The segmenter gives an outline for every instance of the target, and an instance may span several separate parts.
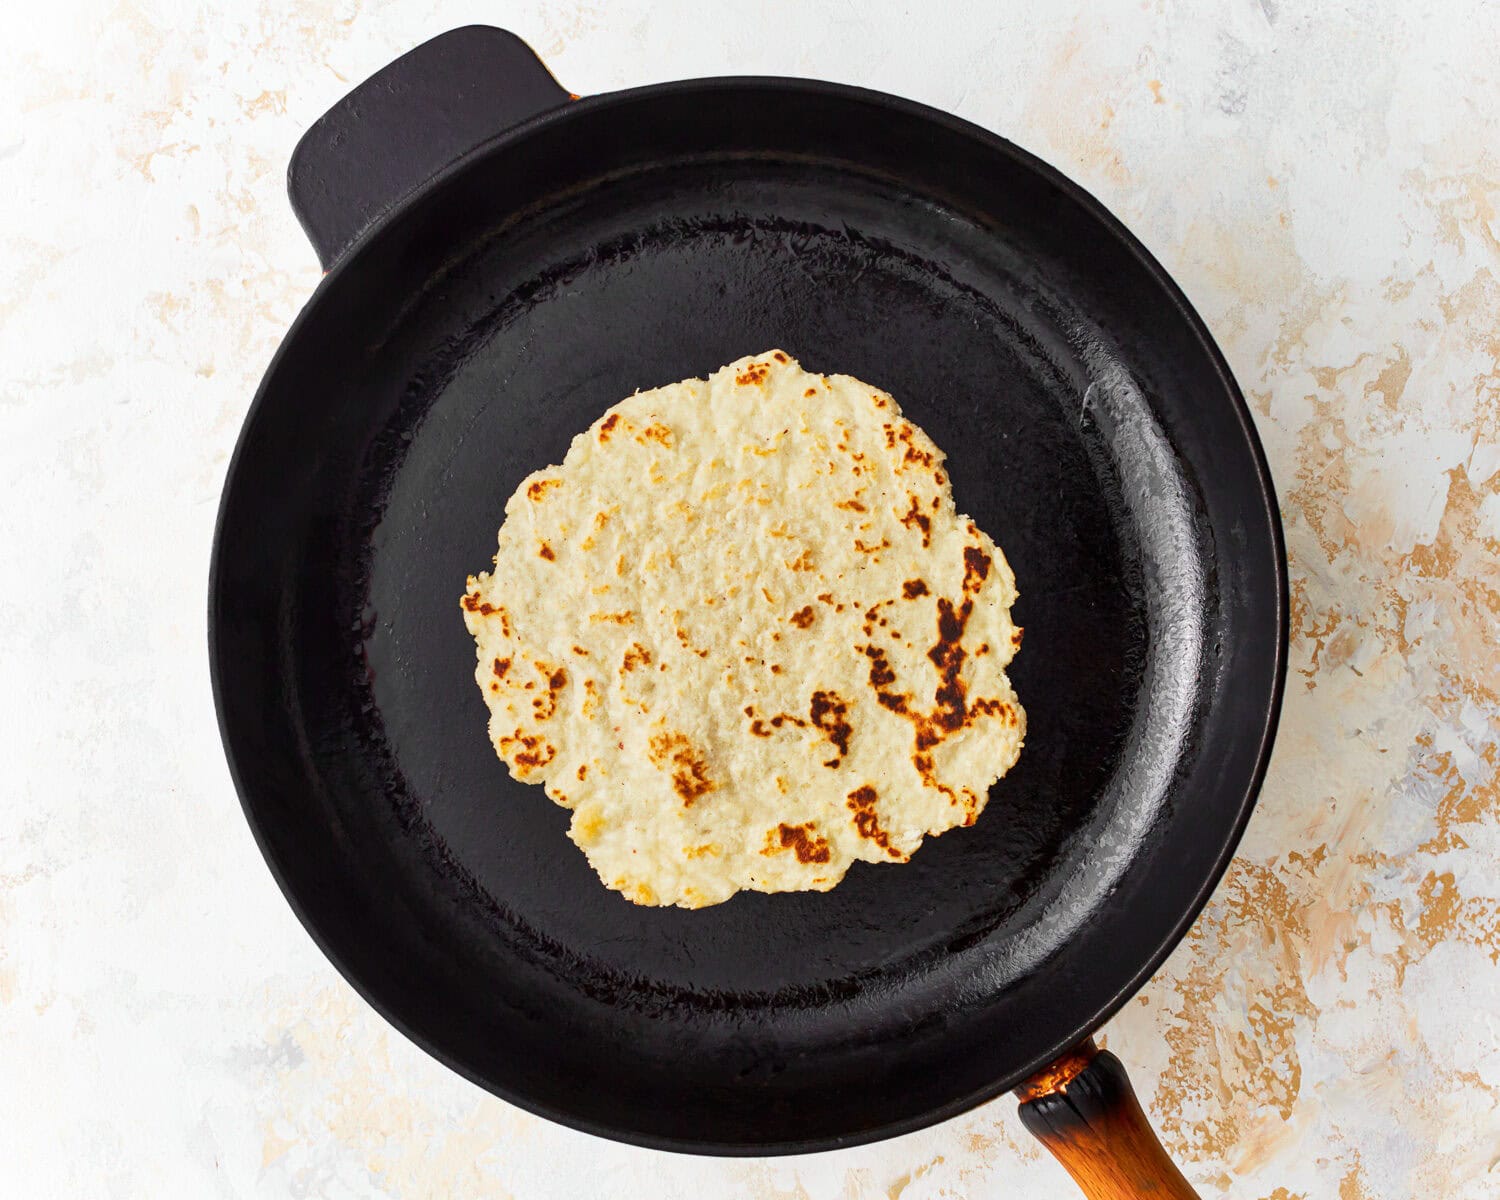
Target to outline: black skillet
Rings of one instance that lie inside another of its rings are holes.
[[[877,92],[793,79],[715,78],[573,100],[512,34],[473,26],[424,44],[358,87],[301,139],[290,168],[291,202],[329,272],[281,345],[247,417],[224,490],[210,581],[210,655],[222,736],[250,825],[286,898],[337,969],[395,1026],[450,1067],[515,1104],[592,1133],[666,1149],[725,1154],[795,1153],[865,1142],[938,1122],[1034,1077],[1027,1121],[1065,1150],[1114,1127],[1133,1104],[1116,1059],[1075,1048],[1151,976],[1197,915],[1228,862],[1263,778],[1286,662],[1286,571],[1272,484],[1243,400],[1210,336],[1177,287],[1125,228],[1079,187],[1006,141],[946,114]],[[564,833],[569,814],[509,776],[489,745],[458,600],[467,574],[488,565],[506,497],[615,400],[771,347],[886,388],[947,453],[957,504],[998,540],[1016,570],[1026,642],[1011,674],[1029,714],[1028,747],[976,826],[933,839],[904,867],[858,865],[828,894],[748,895],[696,912],[635,907],[602,887]]]

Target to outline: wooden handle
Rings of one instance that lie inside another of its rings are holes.
[[[1101,1051],[1090,1039],[1069,1051],[1015,1091],[1022,1102],[1018,1111],[1024,1126],[1050,1150],[1090,1200],[1137,1200],[1148,1196],[1160,1200],[1198,1200],[1198,1195],[1167,1155],[1146,1118],[1119,1059],[1108,1051]]]

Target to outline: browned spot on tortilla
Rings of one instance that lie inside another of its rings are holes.
[[[619,422],[620,418],[619,413],[613,413],[606,417],[600,427],[598,439],[601,443],[607,442],[611,434]]]
[[[461,602],[467,611],[488,617],[494,615],[500,617],[503,636],[508,637],[512,634],[506,610],[501,606],[492,605],[488,602],[482,602],[476,594],[465,594]]]
[[[883,651],[878,647],[872,645],[864,647],[863,651],[871,661],[869,681],[881,703],[895,711],[904,711],[908,696],[890,696],[883,690],[896,681],[897,677]]]
[[[918,748],[935,744],[943,738],[936,729],[952,732],[964,727],[966,715],[964,686],[959,676],[966,653],[961,644],[964,629],[972,608],[972,600],[966,599],[957,611],[948,599],[940,597],[938,601],[938,641],[928,650],[928,657],[939,671],[939,683],[934,696],[934,709],[928,720],[928,728],[918,733]]]
[[[828,604],[833,604],[833,598],[831,593],[826,592],[817,595],[816,599],[821,602]]]
[[[499,746],[502,756],[516,768],[517,775],[523,779],[534,771],[546,766],[555,758],[556,750],[541,735],[525,735],[518,729],[513,736],[500,738]]]
[[[778,664],[771,664],[770,669],[771,673],[776,674],[782,674],[783,668]]]
[[[758,363],[752,363],[740,374],[736,378],[736,383],[741,386],[758,385],[766,379],[769,372],[768,364]]]
[[[848,705],[836,692],[820,690],[813,693],[810,701],[809,718],[811,724],[822,731],[837,750],[835,758],[825,761],[824,766],[836,768],[847,754],[852,728],[847,719]]]
[[[899,441],[904,447],[903,455],[896,469],[899,474],[906,464],[916,464],[922,466],[932,466],[936,460],[932,452],[918,448],[915,443],[916,428],[908,422],[902,421],[899,426],[887,423],[882,427],[885,437],[887,449],[895,450]]]
[[[983,550],[973,546],[965,546],[963,553],[965,571],[963,589],[965,593],[976,593],[988,576],[992,560]]]
[[[854,543],[854,549],[862,553],[875,554],[884,549],[889,548],[891,544],[888,539],[882,538],[880,542],[875,544],[870,544],[863,541],[863,539],[856,539]]]
[[[548,489],[561,486],[561,481],[557,479],[545,478],[533,481],[527,488],[527,496],[534,502],[538,502],[543,499]]]
[[[773,357],[780,363],[784,364],[788,362],[788,356],[780,351],[773,352]]]
[[[653,660],[650,650],[637,643],[633,643],[625,652],[622,662],[621,672],[628,672],[633,670],[638,666],[651,664]]]
[[[634,614],[631,610],[617,613],[602,612],[590,614],[589,621],[599,623],[612,623],[622,625],[630,625],[634,623]]]
[[[572,648],[573,652],[578,655],[588,657],[588,651],[584,648],[575,644]]]
[[[816,389],[812,388],[805,389],[804,397],[806,398],[813,397],[816,393]]]
[[[930,753],[919,751],[912,756],[913,765],[926,785],[946,795],[951,805],[957,806],[960,802],[958,796],[951,787],[940,782],[936,777],[934,762]],[[973,824],[975,814],[972,808],[967,808],[964,825]]]
[[[718,845],[713,843],[700,844],[702,845],[686,847],[683,854],[688,858],[697,858],[707,856],[717,856],[720,851]]]
[[[581,781],[585,779],[587,774],[587,764],[582,764],[578,767],[577,774],[577,778]]]
[[[929,590],[925,581],[920,579],[906,580],[903,586],[903,593],[906,599],[914,599],[929,594]]]
[[[875,806],[878,796],[875,787],[864,785],[848,794],[846,805],[853,815],[854,823],[859,836],[874,842],[894,858],[903,858],[902,852],[890,844],[888,833],[881,828]]]
[[[827,841],[815,834],[815,824],[810,822],[798,825],[779,824],[777,832],[781,848],[793,850],[799,862],[805,864],[830,862],[831,854]]]
[[[1012,644],[1015,649],[1019,649],[1022,643],[1024,630],[1020,627],[1016,627],[1013,631],[1011,637]]]
[[[493,660],[492,669],[495,677],[503,679],[510,668],[511,664],[511,660],[507,658],[500,658],[498,657]]]
[[[835,507],[839,509],[863,513],[867,511],[866,505],[857,500],[851,499],[837,503]]]
[[[555,561],[555,553],[546,541],[540,541],[538,552],[539,556],[546,560],[551,561]]]
[[[648,744],[649,757],[652,764],[663,770],[671,769],[674,789],[687,808],[716,786],[709,777],[707,764],[701,753],[684,734],[673,732],[664,732],[652,736]]]
[[[999,718],[1007,724],[1014,726],[1017,721],[1013,707],[1006,702],[998,698],[986,698],[982,697],[969,702],[969,712],[979,716],[994,716]]]
[[[745,714],[752,718],[750,730],[753,735],[760,737],[770,737],[773,731],[789,725],[801,728],[806,727],[807,722],[793,714],[779,713],[766,720],[756,716],[753,705],[745,707]]]
[[[536,662],[534,665],[539,674],[543,676],[547,689],[545,694],[536,697],[531,701],[535,719],[540,720],[548,720],[553,716],[557,708],[557,698],[566,685],[567,679],[565,670],[559,667],[554,669],[544,662]],[[525,686],[525,690],[533,690],[533,686],[529,681]]]
[[[909,494],[910,507],[906,514],[900,518],[900,523],[909,529],[916,528],[922,536],[922,543],[924,548],[930,546],[931,538],[931,519],[929,515],[921,511],[918,497],[913,494]]]
[[[931,712],[923,713],[914,708],[911,694],[891,690],[898,679],[883,649],[872,644],[857,648],[870,660],[869,682],[880,705],[905,717],[912,722],[914,734],[913,764],[926,782],[958,802],[956,794],[935,779],[930,749],[982,716],[995,716],[1013,726],[1020,722],[1012,706],[995,698],[969,704],[960,674],[967,654],[961,642],[973,608],[973,597],[988,576],[993,561],[984,551],[972,546],[965,548],[964,600],[956,607],[946,596],[937,599],[938,638],[926,655],[939,671]],[[866,612],[865,634],[869,636],[879,618],[877,605]]]
[[[804,549],[795,560],[785,563],[788,570],[795,571],[810,571],[815,569],[813,558],[811,550]]]
[[[674,437],[670,428],[659,422],[654,422],[639,432],[636,440],[642,444],[649,442],[655,442],[667,448],[672,448],[674,444]]]
[[[814,621],[814,609],[808,604],[793,614],[789,618],[793,624],[802,629],[808,629]]]

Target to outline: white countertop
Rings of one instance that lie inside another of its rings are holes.
[[[1080,180],[1124,219],[1171,270],[1208,321],[1252,402],[1281,493],[1293,570],[1293,672],[1274,766],[1240,855],[1193,934],[1107,1031],[1176,1159],[1203,1192],[1264,1200],[1500,1197],[1500,216],[1500,9],[1474,1],[1418,17],[1408,3],[1006,3],[728,4],[354,3],[58,2],[11,13],[0,53],[0,711],[6,785],[0,820],[0,1195],[17,1196],[868,1198],[1073,1197],[1071,1183],[1021,1129],[1008,1098],[916,1136],[800,1159],[724,1161],[659,1154],[595,1140],[522,1113],[455,1077],[386,1027],[317,952],[279,895],[241,817],[219,747],[205,660],[205,570],[223,469],[258,378],[320,271],[285,201],[285,162],[299,134],[352,84],[425,37],[471,21],[511,27],[580,94],[700,74],[763,73],[826,77],[916,97],[1003,133]]]

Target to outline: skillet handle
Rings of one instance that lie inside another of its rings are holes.
[[[305,133],[292,154],[288,172],[288,189],[293,210],[327,271],[369,226],[449,164],[510,127],[571,99],[529,47],[513,33],[487,26],[469,26],[446,32],[404,54],[352,90]]]
[[[1198,1195],[1170,1159],[1147,1121],[1120,1060],[1088,1039],[1016,1089],[1022,1123],[1056,1157],[1090,1200],[1134,1200],[1149,1196],[1161,1200],[1199,1200]]]

